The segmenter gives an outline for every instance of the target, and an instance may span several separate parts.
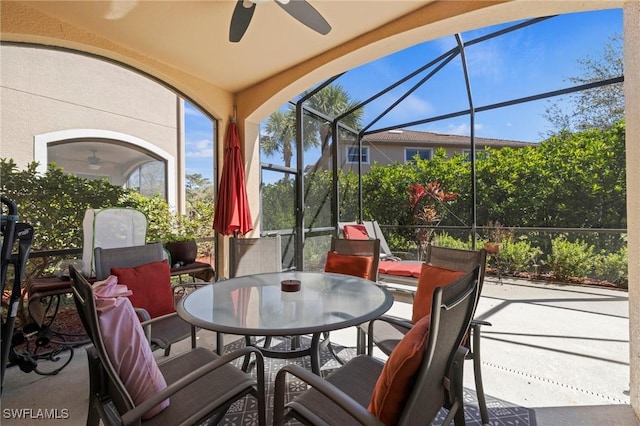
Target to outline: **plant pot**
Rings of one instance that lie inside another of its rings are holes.
[[[493,255],[495,255],[499,253],[500,249],[500,243],[492,242],[485,242],[484,247],[488,254]]]
[[[171,256],[171,260],[172,266],[179,264],[181,266],[193,263],[195,261],[197,254],[197,245],[195,241],[182,241],[178,242],[168,242],[163,245],[169,252]]]

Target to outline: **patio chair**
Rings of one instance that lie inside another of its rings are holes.
[[[430,245],[427,249],[426,264],[448,270],[468,272],[479,266],[478,287],[478,300],[482,290],[486,261],[486,250],[482,249],[477,251],[441,247]],[[368,355],[372,356],[374,343],[384,354],[390,355],[404,335],[414,326],[414,322],[405,319],[386,315],[367,324],[366,334],[368,335],[367,351]],[[470,337],[468,331],[462,344],[468,351],[465,358],[473,360],[474,377],[478,402],[483,424],[487,424],[489,420],[482,380],[480,347],[481,339],[481,325],[492,325],[486,321],[472,320],[470,324]],[[419,284],[427,287],[433,284],[426,276]],[[420,300],[414,300],[414,317],[417,309],[424,310],[424,308],[415,306]],[[476,300],[473,313],[475,314]]]
[[[165,254],[161,241],[149,244],[136,246],[105,249],[101,247],[95,247],[94,253],[96,276],[98,280],[104,280],[114,272],[119,272],[129,275],[128,271],[137,271],[137,275],[144,274],[148,276],[148,280],[134,279],[136,283],[124,283],[130,286],[135,285],[134,293],[135,299],[132,303],[143,321],[153,320],[150,327],[150,339],[152,350],[163,349],[166,357],[170,354],[171,345],[191,336],[191,347],[196,347],[196,329],[177,315],[174,305],[175,301],[170,281],[170,269],[168,263],[166,268],[152,267],[152,263],[164,260]],[[146,285],[150,291],[143,293],[149,296],[147,300],[135,290],[144,291]],[[147,274],[140,268],[145,268],[145,265],[149,265],[146,269]],[[159,310],[159,304],[167,309]]]
[[[345,239],[376,239],[380,240],[380,260],[391,260],[398,261],[403,259],[392,252],[377,221],[363,221],[362,224],[355,222],[339,222],[338,225]]]
[[[98,425],[101,420],[104,425],[140,424],[142,418],[147,425],[201,424],[205,419],[213,418],[216,425],[234,402],[249,394],[253,395],[257,400],[260,425],[266,425],[263,356],[254,348],[244,348],[221,357],[203,348],[194,348],[157,364],[144,340],[142,326],[137,320],[128,300],[123,297],[116,297],[106,300],[110,307],[100,303],[92,286],[77,270],[71,267],[72,286],[76,305],[82,322],[93,344],[86,346],[89,365],[90,385],[89,408],[86,425]],[[254,352],[258,361],[257,381],[230,364],[233,360]],[[141,395],[139,386],[141,382],[148,386]],[[105,327],[114,318],[114,327]],[[128,336],[123,338],[119,333],[124,333]]]
[[[462,364],[466,350],[460,345],[470,322],[478,290],[478,267],[445,288],[435,288],[432,300],[434,308],[431,317],[424,317],[402,341],[386,363],[376,358],[363,355],[357,356],[328,376],[325,380],[296,365],[286,365],[276,375],[274,397],[274,425],[278,426],[294,418],[305,424],[340,425],[362,424],[367,425],[395,424],[402,425],[430,424],[443,406],[450,411],[442,424],[448,424],[455,418],[457,424],[464,424],[464,413],[462,409]],[[285,405],[285,397],[288,387],[285,381],[288,374],[294,375],[312,387]]]
[[[281,248],[281,237],[278,235],[272,237],[254,238],[230,238],[229,242],[230,246],[230,278],[241,276],[282,271]]]
[[[380,240],[376,239],[361,240],[353,239],[341,239],[332,237],[331,242],[330,249],[325,266],[325,272],[332,272],[360,276],[371,281],[377,282],[380,251]],[[357,344],[358,350],[358,354],[362,352],[365,346],[365,335],[362,329],[358,328]],[[323,346],[327,347],[331,352],[336,360],[341,361],[334,352],[329,339],[328,331],[324,336]],[[359,258],[363,256],[372,260],[366,262]]]
[[[378,266],[380,258],[380,239],[360,240],[353,240],[336,238],[332,237],[330,245],[330,252],[350,256],[364,256],[372,258],[365,278],[371,281],[377,282],[378,272]]]
[[[380,282],[392,291],[399,293],[414,292],[418,279],[422,262],[414,260],[405,260],[397,255],[403,255],[406,259],[407,253],[395,253],[390,250],[383,233],[377,221],[365,221],[361,224],[354,222],[339,222],[338,226],[342,231],[343,236],[347,239],[361,240],[364,239],[380,239],[380,261],[378,267],[378,278]]]
[[[281,245],[281,239],[280,234],[272,237],[254,238],[230,238],[229,243],[230,250],[229,261],[229,278],[243,276],[263,273],[282,272]],[[271,343],[271,337],[267,336],[264,343],[264,347],[269,347]],[[222,334],[218,332],[218,348],[222,343]],[[251,336],[245,336],[246,345],[251,345]],[[243,370],[247,369],[249,361],[247,357]]]

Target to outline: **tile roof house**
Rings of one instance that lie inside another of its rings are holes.
[[[448,158],[457,153],[470,153],[470,136],[455,135],[409,130],[395,129],[365,135],[362,140],[362,149],[363,173],[368,172],[373,162],[382,165],[396,163],[404,163],[410,161],[417,155],[424,159],[431,159],[437,148],[445,148]],[[535,147],[537,143],[477,137],[475,139],[477,152],[490,148],[499,149],[506,147],[514,148]],[[339,162],[345,170],[357,167],[358,161],[358,150],[356,145],[346,145],[341,146]]]

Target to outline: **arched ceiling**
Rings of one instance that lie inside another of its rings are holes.
[[[229,24],[236,1],[152,1],[130,0],[92,1],[8,1],[2,0],[2,41],[30,42],[72,48],[118,60],[154,76],[180,91],[215,116],[223,118],[236,103],[239,116],[260,119],[291,97],[330,76],[420,42],[490,24],[552,14],[621,6],[623,2],[599,0],[583,2],[547,0],[435,1],[353,0],[338,1],[308,0],[333,27],[327,35],[321,35],[302,25],[271,0],[259,2],[246,34],[239,43],[228,42]]]

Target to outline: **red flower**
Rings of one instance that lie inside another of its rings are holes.
[[[407,190],[409,197],[409,204],[413,214],[413,220],[416,225],[426,225],[426,227],[419,227],[415,229],[416,242],[420,245],[419,258],[421,258],[420,253],[424,252],[426,247],[434,230],[433,228],[438,226],[442,218],[440,211],[445,207],[440,205],[451,201],[457,198],[458,193],[446,193],[439,182],[433,181],[424,186],[418,183],[410,184]]]
[[[410,196],[409,201],[411,209],[415,209],[419,203],[427,194],[423,186],[418,183],[414,183],[408,188],[407,192]]]

